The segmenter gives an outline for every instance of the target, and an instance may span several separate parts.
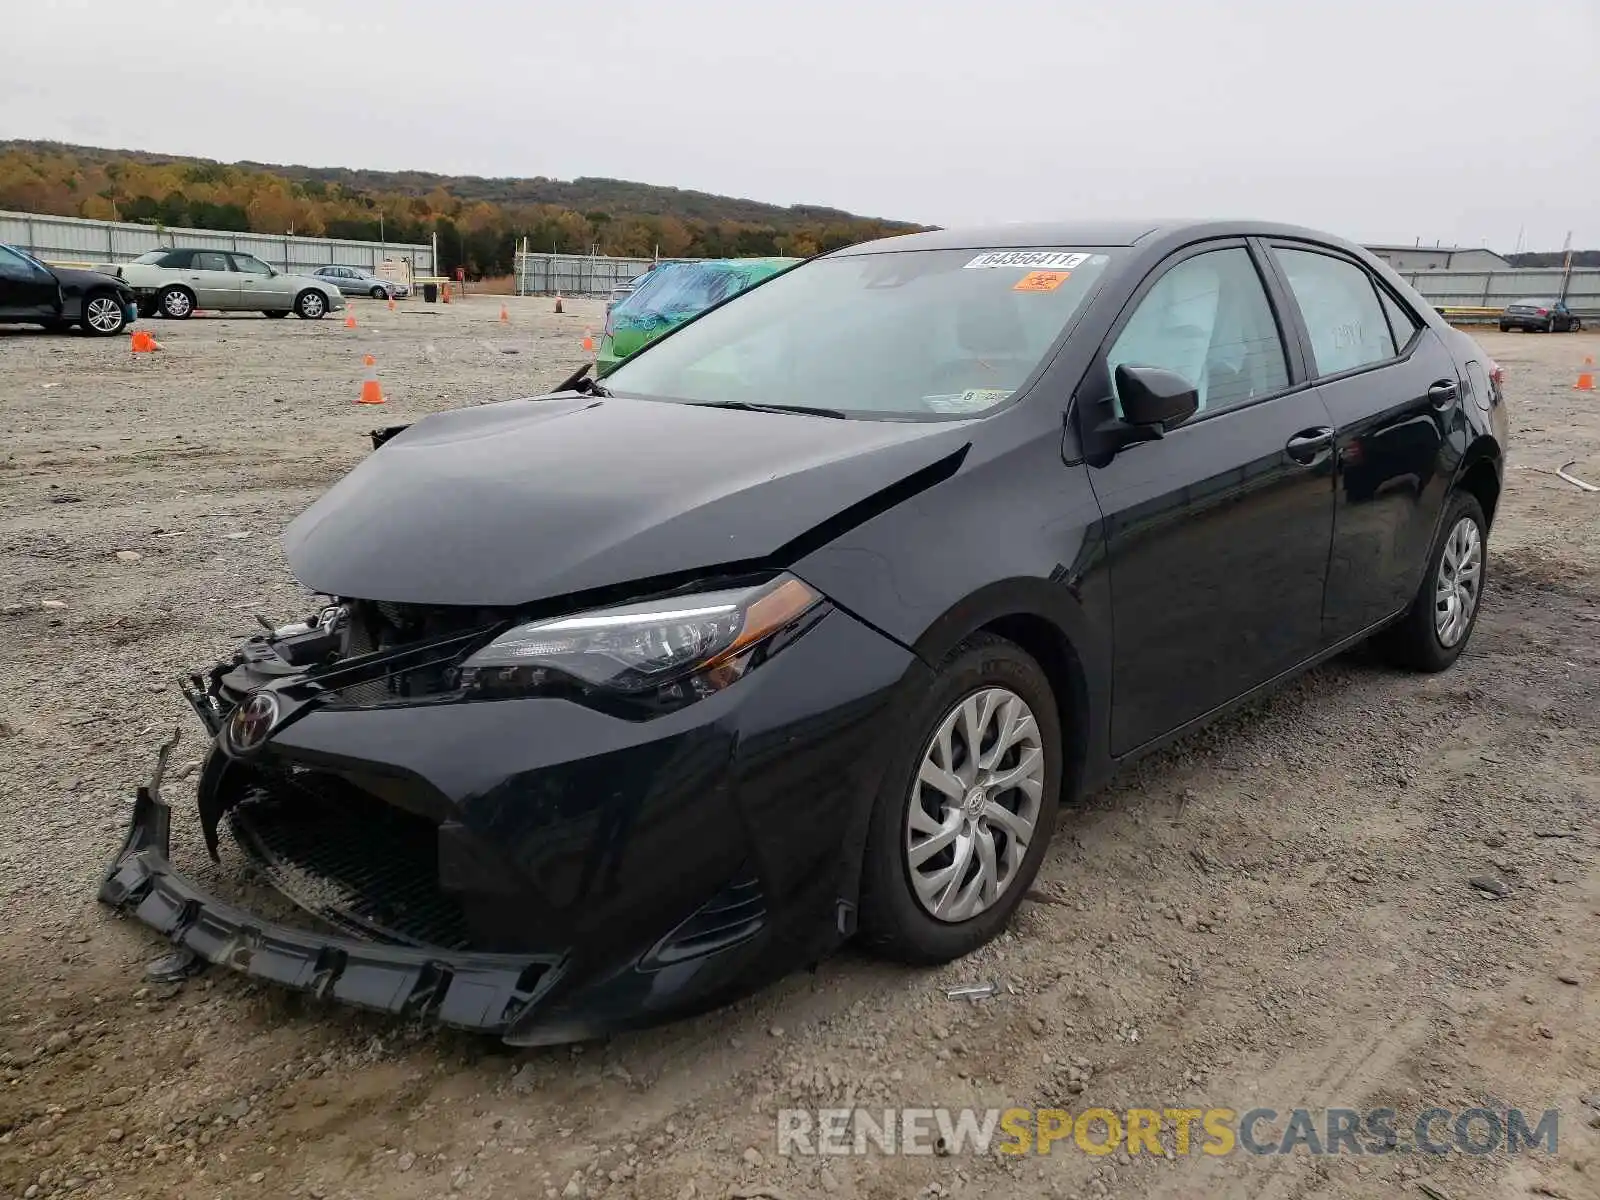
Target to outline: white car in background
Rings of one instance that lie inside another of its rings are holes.
[[[284,274],[251,255],[239,252],[196,248],[173,248],[151,251],[127,263],[98,268],[121,277],[136,293],[140,315],[185,319],[199,309],[225,311],[260,311],[271,317],[285,317],[291,312],[304,319],[315,320],[346,305],[340,289],[331,281],[312,276]]]

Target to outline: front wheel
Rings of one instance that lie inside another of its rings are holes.
[[[300,294],[295,301],[294,311],[301,319],[314,320],[322,318],[327,310],[327,303],[325,297],[320,292],[308,289]]]
[[[370,298],[381,300],[387,298],[387,293],[382,287],[374,286],[369,293]]]
[[[192,316],[195,304],[194,297],[187,289],[175,286],[167,288],[160,293],[157,303],[162,315],[172,319],[187,319]]]
[[[1582,320],[1578,318],[1573,318],[1569,326],[1569,332],[1581,332],[1583,328]]]
[[[121,332],[126,325],[127,315],[122,301],[112,293],[91,293],[85,298],[82,327],[88,333],[95,336],[112,336]]]
[[[953,651],[910,708],[886,771],[871,818],[862,870],[859,930],[863,945],[884,956],[911,963],[934,964],[961,957],[994,938],[1004,927],[1036,875],[1053,831],[1061,789],[1062,739],[1056,700],[1040,666],[1016,644],[992,635],[978,633]]]
[[[1447,506],[1438,541],[1431,554],[1423,581],[1405,618],[1378,636],[1377,645],[1384,657],[1396,665],[1432,674],[1446,669],[1460,656],[1476,624],[1485,580],[1487,523],[1479,500],[1468,492],[1455,492]]]
[[[1510,330],[1510,326],[1504,322],[1499,325],[1499,331],[1503,333],[1508,333]]]
[[[264,310],[263,315],[269,318],[286,318],[289,314],[289,310]]]

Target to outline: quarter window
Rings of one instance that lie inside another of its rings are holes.
[[[1392,297],[1390,293],[1380,287],[1378,291],[1382,305],[1389,320],[1397,350],[1403,350],[1417,331],[1418,325],[1412,313]]]
[[[1273,251],[1284,271],[1304,319],[1312,345],[1317,373],[1323,377],[1395,357],[1395,341],[1372,281],[1365,270],[1349,262],[1322,253],[1278,247]]]
[[[1114,380],[1116,367],[1123,364],[1164,368],[1190,380],[1199,394],[1199,410],[1230,408],[1283,389],[1288,383],[1286,360],[1278,329],[1256,268],[1245,248],[1232,248],[1207,252],[1181,262],[1164,273],[1142,300],[1108,353],[1107,366]],[[1121,416],[1120,397],[1115,407]]]

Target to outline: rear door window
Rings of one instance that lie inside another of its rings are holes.
[[[226,256],[220,252],[209,252],[201,251],[194,254],[192,269],[199,270],[227,272],[231,270]]]
[[[1328,376],[1390,359],[1396,355],[1395,340],[1373,282],[1364,268],[1326,253],[1277,246],[1272,251],[1287,278],[1311,340],[1317,375]]]

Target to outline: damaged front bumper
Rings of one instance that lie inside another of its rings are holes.
[[[563,965],[558,957],[439,951],[315,933],[268,921],[209,896],[169,863],[170,811],[159,792],[166,764],[179,739],[177,733],[161,747],[152,781],[138,790],[130,829],[99,890],[101,902],[128,913],[203,960],[296,990],[370,1010],[504,1036],[558,979]]]
[[[688,1016],[726,1002],[825,953],[852,931],[857,865],[881,765],[881,717],[896,696],[925,682],[925,669],[908,651],[837,610],[737,686],[648,721],[551,696],[464,702],[432,692],[404,694],[364,674],[387,662],[390,682],[433,670],[453,640],[363,655],[308,674],[249,646],[218,672],[189,679],[183,690],[213,739],[195,791],[199,830],[215,859],[220,829],[270,890],[312,916],[311,929],[283,923],[208,894],[169,862],[170,811],[161,798],[160,769],[138,796],[131,828],[99,891],[102,902],[151,926],[183,951],[263,980],[374,1011],[498,1035],[512,1045],[561,1044]],[[233,716],[249,713],[244,696],[275,695],[281,720],[254,750],[240,752]],[[321,622],[278,639],[317,648]]]

